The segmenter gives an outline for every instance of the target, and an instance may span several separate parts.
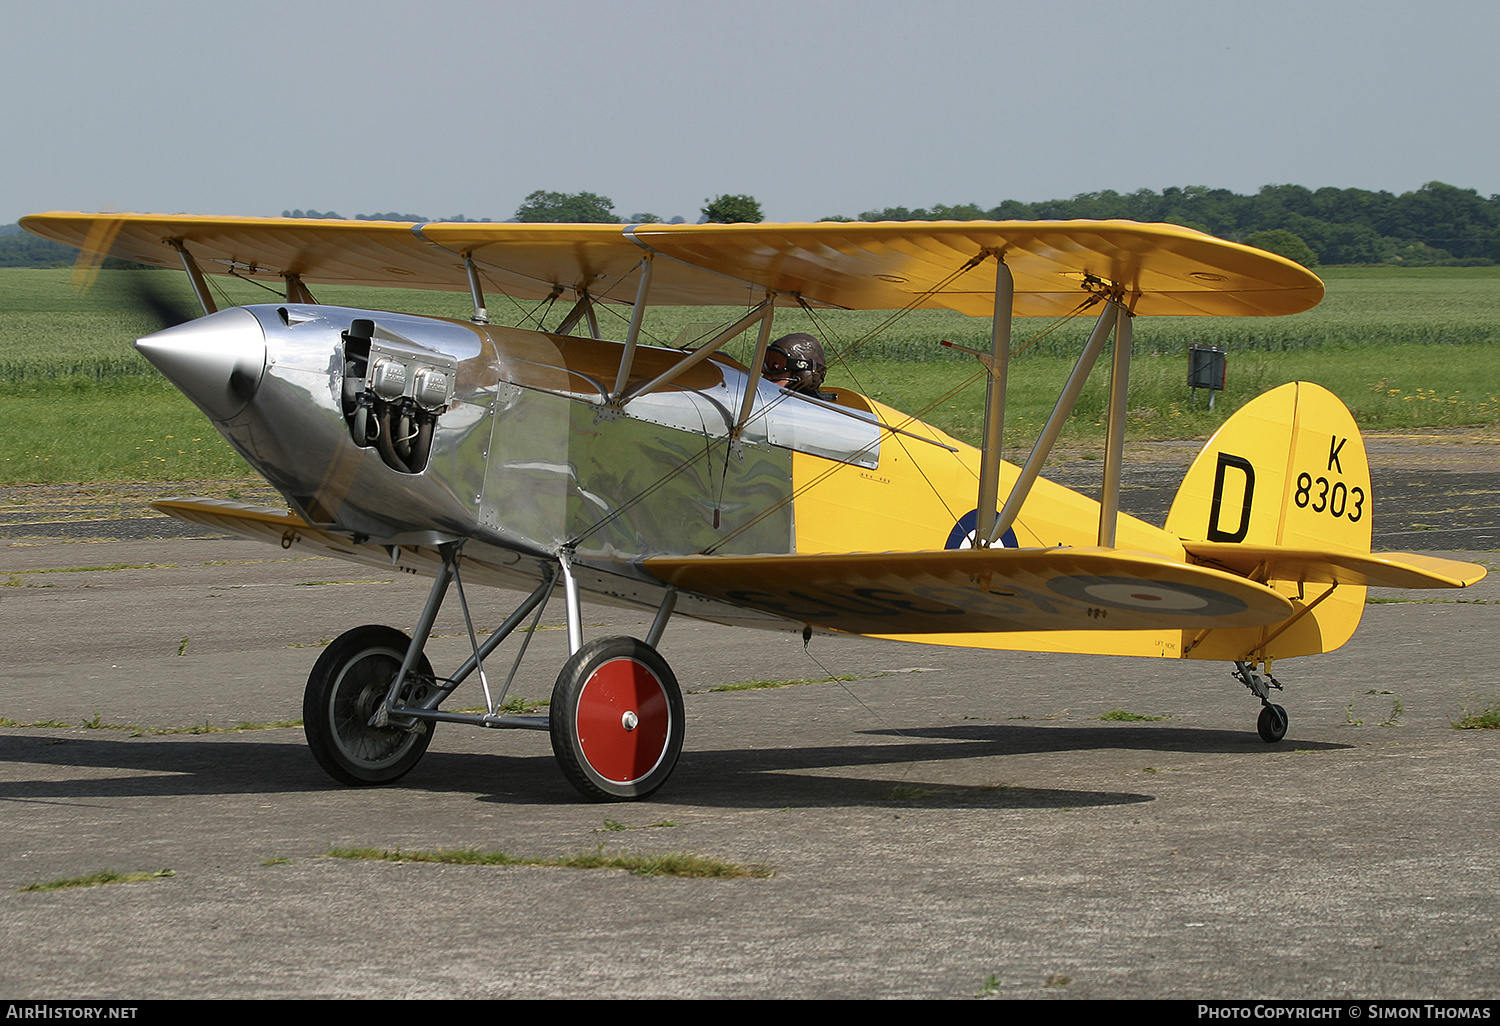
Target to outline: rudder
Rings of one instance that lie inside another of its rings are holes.
[[[1348,410],[1334,394],[1315,384],[1296,381],[1263,394],[1235,413],[1208,442],[1183,479],[1165,527],[1184,539],[1336,549],[1369,553],[1371,540],[1371,491],[1369,467],[1360,430]]]
[[[1268,391],[1236,412],[1207,443],[1190,468],[1174,500],[1165,527],[1182,539],[1368,554],[1371,546],[1372,497],[1368,461],[1359,428],[1343,403],[1330,391],[1312,383],[1296,382]],[[1185,653],[1198,658],[1227,659],[1273,658],[1329,651],[1344,643],[1353,632],[1363,610],[1365,588],[1356,585],[1330,586],[1269,578],[1262,581],[1294,600],[1300,611],[1286,626],[1211,632],[1195,641],[1185,639]]]

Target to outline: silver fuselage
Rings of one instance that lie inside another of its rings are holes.
[[[873,468],[879,461],[879,429],[870,417],[852,417],[749,376],[741,365],[720,356],[701,362],[662,388],[613,408],[606,402],[625,350],[620,343],[393,313],[313,305],[287,304],[233,308],[142,339],[136,345],[209,416],[226,439],[310,523],[384,545],[433,545],[450,542],[546,559],[566,550],[575,561],[620,571],[655,553],[795,551],[791,464],[794,451]],[[350,395],[379,386],[398,403],[427,402],[434,420],[430,448],[418,472],[383,456],[380,446],[351,434]],[[640,347],[635,353],[630,380],[650,380],[683,356],[679,351]],[[360,367],[365,377],[352,381],[351,347],[376,350]],[[349,330],[360,321],[374,326],[371,342],[350,341]],[[747,386],[755,389],[745,424],[735,426]]]

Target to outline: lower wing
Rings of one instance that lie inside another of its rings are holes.
[[[696,556],[656,556],[645,559],[642,568],[678,589],[818,627],[859,634],[942,634],[1050,630],[1127,630],[1169,628],[1258,626],[1283,620],[1293,612],[1291,603],[1276,591],[1228,572],[1190,565],[1155,554],[1094,548],[1002,549],[998,548],[881,553]]]

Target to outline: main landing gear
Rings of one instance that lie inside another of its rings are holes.
[[[391,627],[368,625],[349,630],[327,647],[313,668],[304,697],[304,723],[310,749],[319,765],[337,781],[354,786],[392,783],[412,769],[426,751],[437,721],[461,722],[484,727],[549,730],[555,756],[566,779],[584,796],[597,801],[640,800],[659,790],[674,770],[684,742],[684,702],[675,675],[655,648],[672,610],[675,594],[669,591],[645,641],[617,636],[582,644],[577,593],[566,558],[481,645],[475,637],[459,575],[456,547],[443,546],[443,563],[412,638]],[[534,611],[533,629],[560,576],[566,584],[570,654],[554,685],[548,716],[501,713],[500,708],[533,632],[526,631],[504,686],[492,696],[482,661]],[[450,678],[437,678],[422,651],[450,582],[454,584],[463,605],[473,653]],[[450,713],[437,706],[477,669],[485,695],[486,713]]]
[[[554,688],[550,708],[550,731],[554,753],[568,781],[587,797],[607,801],[643,798],[657,790],[672,772],[683,744],[684,718],[681,692],[669,666],[651,646],[632,638],[616,637],[597,640],[581,648],[566,661]]]
[[[1258,734],[1267,744],[1281,741],[1286,733],[1289,722],[1288,714],[1283,706],[1270,702],[1269,697],[1271,690],[1282,690],[1282,685],[1267,671],[1258,670],[1255,663],[1236,661],[1233,676],[1246,686],[1263,704],[1257,723]]]
[[[359,627],[344,633],[325,649],[312,670],[304,696],[304,727],[312,754],[320,766],[338,781],[353,786],[389,783],[403,776],[421,759],[431,741],[431,726],[416,720],[402,726],[373,726],[410,650],[410,638],[394,628],[372,625]],[[435,683],[429,663],[421,654],[403,681],[398,697],[402,703],[420,703],[433,691]]]

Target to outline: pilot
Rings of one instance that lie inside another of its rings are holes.
[[[815,337],[806,333],[791,333],[775,340],[768,346],[763,367],[763,378],[792,391],[819,398],[826,398],[820,390],[827,370],[823,348]]]

